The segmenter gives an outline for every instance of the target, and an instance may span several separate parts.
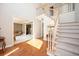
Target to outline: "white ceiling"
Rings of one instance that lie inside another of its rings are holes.
[[[59,7],[63,5],[65,3],[38,3],[38,8],[43,8],[47,6],[50,7],[50,6]]]

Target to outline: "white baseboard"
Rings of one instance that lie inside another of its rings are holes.
[[[14,43],[17,44],[27,41],[28,40],[25,40],[16,42]]]
[[[6,48],[11,47],[17,44],[27,41],[28,40],[21,40],[23,41],[19,41],[14,43],[10,45],[6,45],[5,49]],[[2,48],[3,47],[0,47],[0,51]]]
[[[6,48],[11,47],[15,44],[10,44],[12,45],[6,45],[5,49]],[[2,48],[3,47],[0,47],[0,51]]]
[[[12,45],[7,45],[6,48],[11,47],[15,44],[10,44]]]

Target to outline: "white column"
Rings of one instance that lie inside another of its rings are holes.
[[[35,40],[35,21],[33,19],[33,40]]]
[[[23,34],[26,34],[26,24],[23,24],[22,27]]]
[[[33,39],[40,38],[41,36],[41,32],[40,34],[41,30],[41,24],[40,20],[37,19],[33,21]]]

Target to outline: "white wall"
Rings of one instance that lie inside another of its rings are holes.
[[[59,18],[60,22],[74,22],[75,20],[75,11],[73,11],[69,12],[69,7],[68,6],[70,5],[66,4],[62,4],[64,5],[59,8],[61,9],[59,17],[60,19]]]
[[[60,20],[60,22],[74,22],[75,20],[75,12],[73,10],[72,12],[64,13],[59,16]]]
[[[60,6],[61,10],[61,13],[67,13],[68,11],[68,4],[64,4],[61,8]]]
[[[0,25],[2,29],[2,31],[1,29],[2,34],[0,34],[6,38],[6,42],[7,46],[11,46],[13,43],[13,21],[14,23],[13,18],[16,17],[25,17],[23,18],[33,20],[35,18],[36,14],[36,8],[35,4],[17,4],[11,3],[13,4],[9,3],[11,4],[7,3],[9,4],[6,3],[4,4],[0,4]]]

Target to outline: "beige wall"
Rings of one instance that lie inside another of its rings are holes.
[[[22,24],[14,23],[14,32],[22,32]]]

